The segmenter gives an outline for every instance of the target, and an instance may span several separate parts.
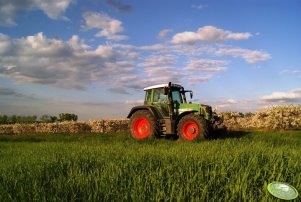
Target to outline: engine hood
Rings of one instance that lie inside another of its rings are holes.
[[[178,106],[175,107],[177,114],[180,114],[189,111],[194,111],[198,114],[202,115],[208,120],[210,120],[212,116],[212,110],[211,106],[206,105],[202,104],[190,103],[183,103]]]

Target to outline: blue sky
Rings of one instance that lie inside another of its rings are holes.
[[[26,0],[21,3],[17,0],[0,0],[0,114],[33,115],[57,115],[62,112],[79,114],[79,119],[114,118],[122,118],[126,116],[131,107],[142,103],[144,96],[143,87],[170,81],[181,84],[194,91],[194,101],[211,105],[219,111],[240,111],[245,112],[254,111],[275,104],[301,104],[301,28],[300,24],[301,14],[301,0],[233,1],[202,1],[166,0],[162,1],[96,0]]]

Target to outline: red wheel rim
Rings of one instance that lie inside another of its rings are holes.
[[[150,126],[149,122],[146,118],[142,117],[138,118],[134,121],[133,126],[132,128],[135,136],[135,138],[140,139],[146,138],[150,133]]]
[[[194,122],[186,122],[183,126],[182,131],[183,137],[187,140],[192,140],[196,138],[199,132],[199,129],[198,125]]]

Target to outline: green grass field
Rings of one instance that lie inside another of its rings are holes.
[[[0,201],[157,201],[278,201],[266,191],[267,184],[273,181],[282,181],[291,184],[300,192],[301,188],[301,130],[292,132],[232,132],[225,138],[216,140],[197,143],[179,142],[165,139],[139,142],[129,139],[125,133],[101,135],[64,135],[0,136]]]

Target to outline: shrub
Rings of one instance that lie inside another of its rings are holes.
[[[78,120],[78,116],[74,114],[66,113],[63,113],[59,114],[59,121],[63,122],[64,121],[76,121]]]
[[[235,112],[224,112],[219,114],[224,117],[224,124],[230,129],[235,129],[233,130],[242,129],[250,129],[254,128],[259,129],[281,129],[285,130],[290,129],[296,129],[301,128],[301,107],[297,105],[281,105],[277,106],[271,106],[257,112],[253,115],[249,114],[242,117],[239,113]]]

